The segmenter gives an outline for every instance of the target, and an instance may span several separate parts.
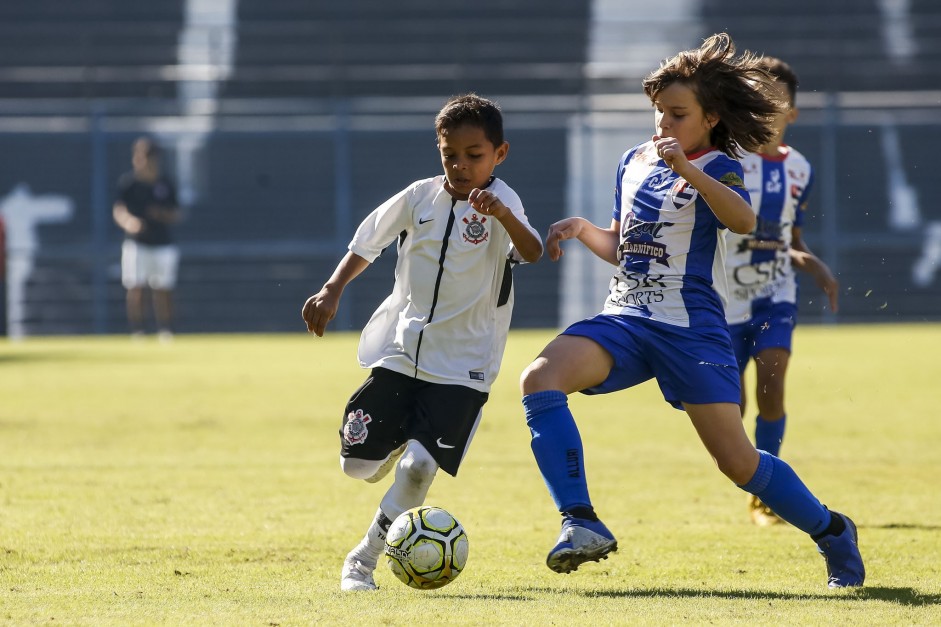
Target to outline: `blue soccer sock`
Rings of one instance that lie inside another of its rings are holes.
[[[785,430],[786,422],[786,415],[782,416],[779,420],[771,421],[766,420],[759,415],[756,419],[755,432],[755,448],[766,451],[777,457],[779,453]]]
[[[570,511],[574,508],[585,507],[591,508],[584,468],[582,441],[573,416],[567,404],[567,396],[560,391],[552,390],[525,395],[522,400],[528,425],[532,435],[531,447],[537,463],[550,494],[560,512]]]
[[[813,536],[828,528],[831,521],[831,514],[809,490],[787,463],[765,451],[759,450],[760,458],[758,468],[749,482],[739,487],[759,498],[781,518],[799,529]]]

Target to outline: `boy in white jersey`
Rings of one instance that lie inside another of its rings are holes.
[[[774,117],[774,137],[756,151],[741,158],[745,182],[757,220],[756,230],[744,235],[731,232],[726,233],[727,253],[726,266],[729,294],[726,315],[740,373],[742,386],[741,410],[744,417],[747,396],[744,386],[744,371],[752,358],[756,366],[756,400],[758,407],[755,429],[755,447],[778,457],[786,426],[785,379],[796,321],[798,287],[794,269],[808,271],[829,298],[831,311],[838,310],[838,283],[826,265],[810,251],[800,235],[810,189],[813,183],[813,168],[804,156],[783,142],[787,127],[796,120],[798,113],[795,103],[798,80],[793,70],[779,58],[763,57],[759,65],[775,78],[773,86],[788,106]],[[781,521],[757,496],[749,495],[748,506],[753,523],[763,526]]]
[[[759,67],[753,54],[736,55],[732,40],[724,33],[708,38],[698,50],[686,51],[668,60],[644,80],[644,90],[655,107],[656,135],[625,153],[619,164],[612,224],[604,229],[576,216],[551,225],[546,244],[550,259],[561,257],[560,241],[574,238],[617,267],[602,314],[573,324],[548,344],[520,378],[533,453],[551,495],[563,517],[561,536],[546,558],[548,567],[560,573],[575,571],[583,562],[600,560],[618,547],[614,536],[595,513],[588,492],[581,439],[566,397],[577,390],[589,394],[616,392],[656,377],[666,401],[686,411],[703,443],[723,473],[742,489],[758,496],[782,518],[811,536],[826,559],[829,587],[861,586],[866,573],[857,547],[855,526],[849,518],[825,508],[784,461],[754,448],[745,432],[740,415],[740,381],[723,308],[726,290],[724,228],[743,234],[753,230],[756,220],[743,185],[741,164],[733,158],[739,150],[753,151],[773,138],[772,119],[784,105],[773,97],[769,75]]]
[[[336,312],[343,289],[394,241],[398,252],[393,291],[371,317],[362,333],[358,355],[361,366],[373,370],[347,404],[341,426],[341,466],[346,475],[369,482],[379,481],[395,466],[395,477],[362,541],[346,556],[341,573],[341,590],[377,590],[373,575],[390,523],[403,511],[422,504],[439,467],[455,476],[476,429],[503,356],[513,303],[512,267],[516,262],[536,262],[543,253],[542,240],[530,225],[518,195],[492,172],[507,156],[509,145],[504,139],[502,117],[497,104],[469,93],[449,100],[435,118],[435,127],[444,174],[415,182],[375,209],[359,226],[344,258],[321,290],[307,300],[301,312],[309,331],[321,337]]]

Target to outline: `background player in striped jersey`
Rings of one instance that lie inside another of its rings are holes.
[[[529,223],[518,195],[503,181],[493,176],[494,168],[505,160],[510,146],[504,139],[502,115],[496,103],[469,93],[449,100],[435,118],[435,127],[444,174],[414,182],[374,210],[359,226],[344,258],[321,290],[307,300],[301,312],[309,331],[321,337],[336,313],[344,287],[395,241],[398,253],[393,290],[363,329],[358,355],[361,366],[373,370],[348,402],[340,429],[342,470],[350,477],[376,483],[395,467],[395,477],[363,539],[346,557],[341,572],[341,590],[376,590],[373,574],[391,521],[404,511],[422,504],[439,467],[455,476],[480,421],[482,408],[501,365],[513,305],[512,266],[519,261],[536,262],[543,253],[542,240]]]
[[[745,183],[758,221],[755,230],[746,235],[730,232],[726,235],[727,250],[726,265],[729,293],[726,315],[742,381],[741,409],[744,417],[747,397],[744,374],[750,359],[755,361],[757,382],[755,398],[758,409],[755,428],[755,447],[778,457],[786,426],[785,377],[791,351],[793,330],[796,322],[798,287],[794,269],[808,271],[828,297],[831,310],[837,312],[839,285],[827,266],[809,250],[801,235],[807,201],[814,178],[812,166],[801,153],[784,143],[786,129],[797,119],[796,97],[798,78],[788,64],[774,57],[764,57],[758,64],[776,79],[772,86],[788,107],[776,115],[773,123],[774,137],[755,152],[741,158]],[[753,522],[763,526],[781,521],[756,495],[749,495],[749,509]]]
[[[656,135],[625,153],[618,166],[611,226],[599,227],[578,216],[551,225],[545,246],[554,261],[562,255],[561,241],[574,238],[617,267],[602,314],[573,324],[548,344],[520,378],[533,453],[550,493],[563,518],[561,535],[547,557],[547,565],[556,572],[569,573],[585,562],[599,560],[618,547],[614,535],[596,515],[588,491],[582,445],[578,429],[567,403],[567,395],[579,391],[589,394],[616,392],[656,377],[666,401],[684,410],[721,471],[739,487],[759,497],[784,519],[811,536],[827,561],[828,586],[861,586],[865,575],[852,520],[823,506],[785,462],[766,452],[756,450],[745,432],[740,413],[740,379],[725,319],[724,304],[726,293],[724,228],[746,234],[754,229],[756,219],[743,186],[741,165],[734,157],[740,150],[753,152],[773,138],[773,117],[783,107],[770,88],[770,77],[749,53],[736,57],[733,42],[725,33],[709,37],[698,50],[685,51],[666,61],[642,83],[654,106]]]

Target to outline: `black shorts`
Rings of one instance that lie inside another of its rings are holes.
[[[451,475],[455,476],[479,422],[482,408],[490,394],[464,386],[433,383],[424,381],[383,368],[374,368],[365,382],[352,396],[346,407],[340,431],[342,457],[367,460],[383,460],[391,452],[413,438],[426,448],[441,468]]]

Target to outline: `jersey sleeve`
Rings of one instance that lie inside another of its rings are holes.
[[[734,191],[747,202],[751,204],[750,196],[745,185],[743,169],[741,163],[737,160],[723,155],[707,163],[704,169],[705,173]]]
[[[733,159],[723,154],[715,159],[706,164],[703,170],[706,174],[718,181],[736,193],[751,206],[751,198],[744,181],[744,173],[742,165],[737,159]],[[717,223],[724,229],[728,228],[716,217]]]
[[[386,247],[396,240],[400,233],[409,229],[411,225],[411,205],[410,201],[413,185],[390,198],[370,213],[358,227],[347,249],[372,263]]]
[[[614,202],[612,210],[612,216],[613,220],[620,222],[621,216],[621,209],[622,189],[621,184],[625,167],[637,149],[636,146],[623,154],[618,164],[616,175],[614,194]]]
[[[805,220],[805,213],[808,205],[810,192],[814,182],[814,173],[812,169],[810,169],[807,184],[800,193],[798,198],[797,203],[793,226],[798,227],[802,227]]]
[[[535,237],[540,238],[538,231],[530,224],[519,196],[508,186],[504,184],[498,195],[500,199],[510,210],[513,214]],[[516,249],[511,239],[507,246],[507,257],[517,263],[525,263],[525,261]]]

